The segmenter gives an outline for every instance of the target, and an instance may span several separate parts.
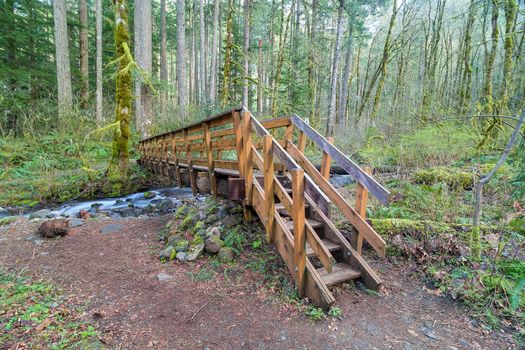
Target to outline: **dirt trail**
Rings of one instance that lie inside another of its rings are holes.
[[[206,259],[194,264],[162,263],[156,258],[160,247],[155,235],[164,227],[168,217],[145,219],[132,219],[117,221],[92,221],[72,230],[71,234],[61,239],[42,242],[28,239],[36,229],[36,223],[24,222],[0,227],[0,268],[19,271],[26,267],[26,273],[47,278],[64,288],[68,294],[78,296],[87,302],[88,311],[84,317],[95,325],[105,343],[112,349],[404,349],[514,349],[510,335],[500,332],[488,332],[472,322],[457,303],[433,295],[417,280],[411,277],[405,265],[397,267],[387,261],[374,263],[385,280],[386,294],[379,297],[348,286],[336,289],[337,305],[343,310],[342,320],[332,318],[316,322],[297,312],[295,307],[275,299],[268,288],[260,287],[260,275],[245,269],[232,267],[229,274],[218,274],[210,280],[200,281],[195,274],[204,265],[209,265]],[[102,235],[99,229],[109,223],[123,224],[124,230]],[[156,276],[162,272],[171,275],[171,280],[159,281]]]

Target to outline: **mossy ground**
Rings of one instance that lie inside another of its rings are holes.
[[[10,274],[0,270],[0,343],[9,348],[17,348],[21,346],[25,348],[38,349],[101,349],[106,348],[98,341],[96,329],[80,319],[80,315],[83,311],[81,305],[69,299],[58,289],[46,281],[36,280],[18,275]]]

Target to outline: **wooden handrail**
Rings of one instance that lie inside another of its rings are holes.
[[[305,236],[305,208],[304,185],[304,170],[299,168],[290,170],[292,177],[292,186],[293,208],[292,214],[294,230],[293,234],[294,238],[294,261],[295,267],[296,285],[301,296],[304,296],[305,280],[306,257]]]
[[[390,192],[386,189],[356,164],[346,156],[326,139],[294,113],[291,117],[292,123],[315,143],[325,152],[329,155],[350,175],[358,182],[368,189],[370,193],[374,195],[382,204],[387,205],[389,202]]]

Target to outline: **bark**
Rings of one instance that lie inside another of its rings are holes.
[[[228,11],[226,27],[226,42],[224,59],[223,78],[221,103],[222,107],[226,107],[230,99],[229,88],[231,69],[231,57],[233,45],[233,19],[234,7],[233,9],[234,1],[232,0],[228,0]]]
[[[501,103],[502,109],[499,113],[508,114],[508,103],[512,93],[512,80],[513,60],[514,38],[515,34],[514,32],[517,7],[516,0],[505,0],[505,30],[504,53],[503,76],[503,83]]]
[[[485,113],[489,114],[493,114],[493,107],[494,103],[493,98],[493,77],[494,67],[499,39],[498,17],[499,15],[498,0],[492,0],[492,9],[491,24],[492,28],[491,39],[491,48],[487,55],[485,66],[486,68],[485,72],[484,91],[484,103],[483,108]]]
[[[371,118],[374,119],[376,116],[379,104],[386,79],[387,75],[387,69],[388,63],[390,59],[391,51],[392,32],[394,27],[397,13],[397,0],[394,0],[393,3],[392,12],[390,20],[387,34],[384,45],[383,51],[383,55],[381,65],[381,72],[375,96],[371,114]]]
[[[262,41],[263,40],[259,39],[258,44],[258,51],[259,49],[258,58],[258,71],[257,76],[258,74],[257,96],[257,112],[258,114],[262,114],[263,106],[263,89],[264,79],[263,74],[264,76],[263,58]]]
[[[96,0],[96,119],[98,124],[101,124],[103,119],[103,87],[102,82],[103,62],[102,58],[103,50],[103,41],[102,34],[103,26],[102,24],[103,18],[102,0]]]
[[[352,69],[353,49],[353,33],[352,20],[350,19],[348,24],[349,28],[346,56],[345,59],[345,67],[344,72],[342,76],[342,80],[340,84],[341,88],[341,92],[339,98],[338,115],[337,122],[336,120],[337,125],[341,125],[345,119],[346,113],[348,106],[348,102],[350,81],[350,77]]]
[[[55,31],[55,43],[56,55],[55,57],[57,69],[58,97],[58,109],[59,117],[63,117],[71,111],[72,107],[72,99],[71,76],[69,54],[69,50],[67,26],[67,13],[65,0],[53,0],[54,25]]]
[[[460,82],[460,105],[463,111],[467,109],[470,103],[471,95],[471,88],[472,68],[471,61],[472,39],[472,33],[474,21],[476,13],[476,0],[471,0],[469,7],[468,14],[467,22],[464,29],[463,50],[462,56],[463,70],[462,79]]]
[[[201,92],[200,97],[206,96],[207,92],[206,84],[207,78],[205,74],[206,71],[205,66],[205,37],[204,14],[204,0],[200,0],[199,3],[200,34],[200,70],[201,88]]]
[[[192,49],[193,55],[192,59],[193,69],[193,79],[194,83],[193,88],[193,100],[195,104],[199,104],[200,100],[200,76],[199,55],[199,51],[197,47],[197,36],[196,38],[197,30],[197,0],[193,0],[192,31]]]
[[[249,51],[250,29],[250,0],[244,0],[243,12],[244,14],[244,24],[243,41],[244,69],[244,76],[248,78],[250,77],[250,70]],[[250,80],[245,78],[243,82],[242,93],[242,106],[249,109],[249,84]]]
[[[89,79],[88,46],[88,25],[87,0],[79,0],[79,17],[80,27],[79,40],[80,62],[80,76],[81,80],[80,101],[80,108],[86,108],[89,100]]]
[[[188,89],[186,77],[186,56],[185,33],[185,0],[177,0],[177,69],[178,103],[180,107],[180,114],[182,118],[185,118],[187,105],[187,89]]]
[[[219,25],[219,15],[220,9],[219,4],[219,0],[214,0],[213,11],[213,24],[212,43],[211,62],[210,75],[209,94],[211,102],[214,103],[216,100],[216,91],[217,85],[216,80],[218,72],[217,68],[219,52],[218,54],[218,31],[220,30]]]
[[[334,46],[334,52],[332,66],[332,73],[330,87],[330,98],[328,116],[326,130],[326,136],[333,136],[336,116],[337,80],[339,72],[340,51],[342,32],[343,10],[344,5],[343,0],[339,0],[338,18],[336,34],[336,40]]]
[[[161,0],[160,15],[161,24],[160,25],[160,79],[164,85],[162,89],[160,98],[161,108],[161,115],[163,121],[167,120],[167,104],[168,100],[167,91],[168,76],[167,55],[167,41],[166,18],[166,0]]]
[[[318,0],[312,0],[311,22],[308,35],[308,61],[307,65],[308,77],[308,99],[310,103],[309,110],[310,110],[309,115],[311,123],[314,128],[318,126],[318,120],[316,112],[315,104],[317,92],[317,86],[315,76],[315,71],[316,65],[315,58],[316,48],[317,18],[318,4]]]
[[[135,48],[136,55],[135,60],[137,65],[143,72],[146,77],[150,77],[152,73],[152,23],[151,0],[142,0],[135,3],[135,34],[138,38],[138,43],[136,39]],[[137,91],[137,108],[135,112],[137,129],[144,138],[147,133],[147,127],[152,121],[152,94],[147,82],[142,80],[135,82],[138,86]]]
[[[117,167],[119,178],[122,182],[126,179],[129,165],[129,144],[131,116],[132,94],[132,88],[131,73],[129,69],[126,69],[131,62],[129,47],[130,42],[128,26],[127,4],[127,0],[114,0],[115,18],[115,28],[114,35],[116,55],[119,60],[118,64],[116,80],[116,95],[115,100],[116,104],[115,117],[119,130],[114,132],[114,136],[112,152],[112,159],[110,167],[110,179],[113,179]]]

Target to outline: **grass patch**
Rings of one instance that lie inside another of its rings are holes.
[[[101,349],[105,347],[98,341],[97,334],[94,327],[81,320],[79,316],[83,309],[77,304],[72,302],[58,289],[48,282],[10,274],[0,271],[0,327],[2,331],[0,337],[0,343],[14,348],[24,345],[28,348],[68,349],[74,348],[89,349]]]

